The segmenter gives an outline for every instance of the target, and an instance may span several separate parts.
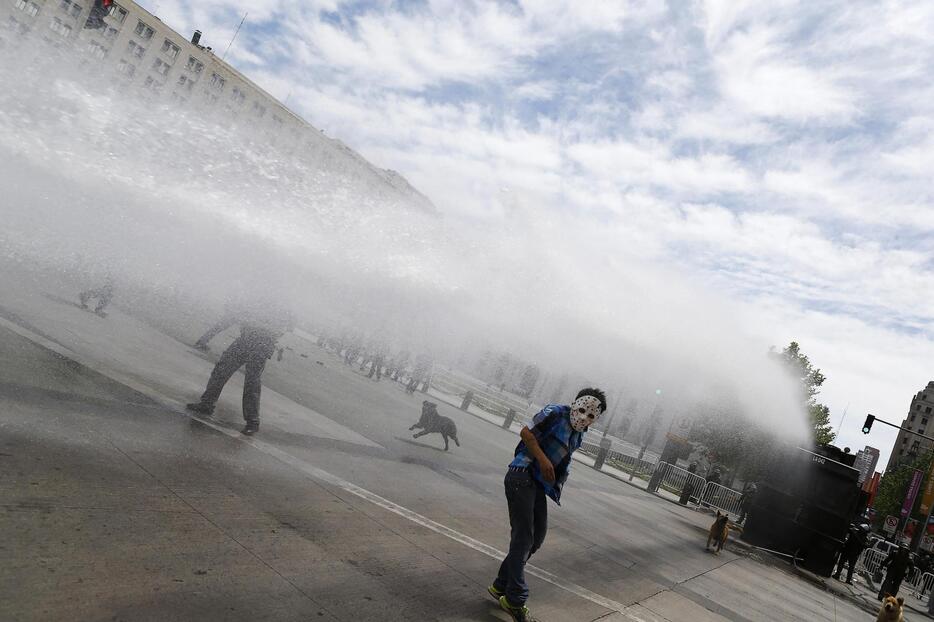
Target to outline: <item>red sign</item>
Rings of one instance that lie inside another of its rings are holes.
[[[867,506],[872,506],[880,484],[881,476],[881,472],[875,472],[871,479],[867,479],[863,486],[863,490],[867,492],[869,495]]]
[[[915,469],[912,475],[912,478],[901,511],[902,518],[908,517],[911,512],[918,493],[920,489],[921,483],[923,476],[922,471]]]

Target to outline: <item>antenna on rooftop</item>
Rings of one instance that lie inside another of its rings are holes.
[[[225,60],[227,53],[238,35],[248,15],[248,12],[244,14],[244,15],[225,51],[222,56],[222,60]]]

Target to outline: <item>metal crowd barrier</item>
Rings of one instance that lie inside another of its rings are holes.
[[[713,482],[707,482],[702,494],[699,504],[706,507],[717,509],[728,515],[740,515],[742,494],[743,493]]]
[[[861,554],[857,561],[857,568],[864,570],[871,576],[877,571],[886,557],[886,554],[875,549],[867,548]]]
[[[655,471],[656,463],[648,460],[640,459],[636,456],[632,456],[625,453],[612,450],[608,453],[606,463],[622,471],[641,477],[647,478]]]
[[[934,585],[934,574],[928,572],[921,574],[915,570],[904,581],[911,587],[910,591],[914,596],[920,600],[926,596],[930,597],[931,590]]]
[[[538,408],[527,402],[523,402],[519,397],[508,393],[490,389],[480,381],[457,373],[436,365],[430,378],[430,385],[432,389],[455,397],[466,405],[473,405],[482,410],[491,414],[507,417],[512,413],[515,421],[525,424],[530,420]]]
[[[660,462],[656,465],[655,471],[650,482],[651,492],[656,492],[658,488],[662,488],[672,493],[681,495],[688,491],[688,500],[697,503],[706,487],[707,482],[703,477],[670,463]]]

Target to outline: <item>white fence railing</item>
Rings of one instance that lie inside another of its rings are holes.
[[[641,459],[623,452],[611,450],[607,453],[606,464],[628,473],[638,476],[644,479],[649,477],[654,471],[657,463],[651,460],[645,459],[647,455]]]
[[[742,493],[714,482],[707,482],[700,499],[700,505],[706,507],[717,509],[726,514],[738,516],[741,510]]]
[[[905,583],[910,587],[910,593],[920,600],[926,596],[930,597],[931,590],[934,585],[934,574],[929,572],[921,573],[915,570],[905,579]]]
[[[706,487],[706,480],[700,476],[676,465],[664,462],[659,462],[649,483],[649,492],[656,492],[660,488],[681,496],[686,502],[691,501],[697,503]]]

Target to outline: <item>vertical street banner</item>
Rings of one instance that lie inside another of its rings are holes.
[[[924,490],[920,507],[920,513],[927,515],[931,508],[932,503],[934,503],[934,462],[933,460],[924,485]]]
[[[920,489],[923,473],[916,468],[913,473],[901,511],[901,517],[904,518],[909,516]]]
[[[869,478],[864,484],[863,490],[869,494],[867,506],[871,507],[873,505],[881,480],[881,473],[875,472],[870,480]]]

